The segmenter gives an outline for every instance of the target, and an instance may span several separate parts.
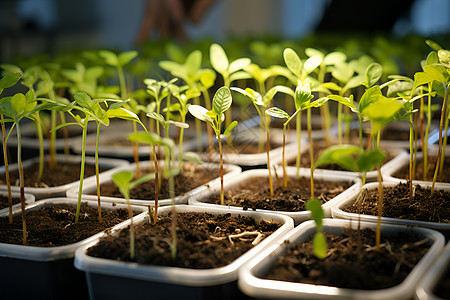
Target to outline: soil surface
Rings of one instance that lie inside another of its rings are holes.
[[[5,208],[9,206],[9,203],[8,196],[6,196],[0,195],[0,209],[1,209]],[[12,205],[16,204],[20,202],[20,198],[18,198],[12,197]]]
[[[27,244],[31,246],[50,247],[60,246],[75,243],[115,225],[127,219],[128,217],[128,211],[124,209],[112,210],[102,210],[102,222],[98,223],[98,211],[96,207],[89,207],[83,203],[81,210],[80,219],[77,223],[74,223],[76,210],[76,206],[63,205],[53,206],[49,206],[39,210],[26,212],[27,238]],[[12,225],[9,222],[9,217],[4,217],[0,218],[0,242],[4,243],[17,244],[22,245],[22,214],[14,216]]]
[[[429,156],[428,161],[428,165],[427,176],[424,180],[424,171],[423,173],[424,168],[423,163],[424,165],[423,159],[417,159],[415,176],[414,177],[415,180],[419,180],[432,181],[433,179],[435,168],[436,166],[437,156]],[[437,178],[437,182],[443,182],[450,183],[450,157],[446,156],[444,160],[444,166],[440,173],[439,173]],[[396,172],[391,176],[404,179],[409,179],[409,162],[408,164]]]
[[[210,168],[206,169],[200,165],[185,163],[183,165],[183,170],[179,175],[175,176],[175,190],[177,196],[184,194],[214,179],[219,177],[219,168]],[[130,190],[130,199],[136,199],[151,200],[155,199],[155,180],[150,180]],[[123,197],[113,181],[101,184],[101,195],[111,197]],[[168,179],[162,179],[161,187],[159,193],[159,199],[165,199],[170,198]],[[141,170],[144,174],[151,171],[143,169],[145,170]],[[91,194],[96,195],[96,191]],[[162,176],[162,172],[160,172],[160,177]],[[224,169],[224,175],[226,172]]]
[[[450,270],[447,270],[444,274],[443,278],[439,281],[436,287],[434,292],[436,296],[440,297],[443,299],[450,299]]]
[[[450,223],[450,193],[442,191],[436,190],[432,197],[430,188],[425,188],[417,185],[414,190],[414,196],[411,203],[409,199],[409,185],[405,183],[401,183],[398,185],[390,188],[384,187],[383,190],[384,199],[383,206],[383,216],[387,217],[422,221],[444,223]],[[361,203],[356,203],[344,209],[344,211],[363,214],[378,215],[377,209],[378,197],[378,190],[376,190],[367,191],[367,195]]]
[[[191,213],[177,213],[176,230],[177,255],[174,261],[171,257],[171,246],[172,242],[171,229],[173,225],[171,215],[158,218],[157,224],[141,223],[135,227],[136,231],[135,247],[136,251],[135,259],[130,260],[129,245],[130,238],[129,227],[123,230],[117,235],[110,235],[101,239],[98,244],[88,249],[88,255],[98,257],[123,261],[136,261],[142,264],[152,265],[175,266],[184,268],[205,269],[224,266],[230,263],[253,247],[252,243],[257,238],[257,234],[242,235],[247,232],[259,232],[265,238],[279,228],[281,224],[271,223],[264,221],[258,222],[249,217],[232,217],[229,213],[216,216],[206,213]],[[232,237],[239,234],[243,236]]]
[[[49,162],[45,162],[43,176],[41,182],[37,183],[36,180],[38,176],[39,169],[39,165],[37,162],[28,168],[24,168],[24,173],[25,187],[38,187],[45,188],[59,186],[74,182],[80,180],[81,164],[79,163],[71,163],[59,162],[51,169]],[[18,171],[11,171],[10,176],[11,184],[15,186],[20,186],[19,180]],[[95,166],[87,164],[85,166],[85,178],[95,175]],[[6,184],[6,180],[3,174],[0,178],[0,184]],[[100,173],[106,169],[100,168]]]
[[[300,166],[306,168],[310,168],[311,164],[309,149],[307,151],[303,152],[300,158]],[[327,147],[322,143],[314,143],[313,146],[314,157],[314,161],[318,161],[317,160],[320,155]],[[342,171],[349,171],[336,164],[326,164],[328,165],[323,165],[317,168],[320,169],[324,169]],[[388,153],[386,153],[386,157],[382,164],[382,165],[389,161],[393,159],[396,155],[392,154]],[[295,160],[289,162],[288,165],[292,166],[296,166],[296,160],[294,159]]]
[[[261,149],[257,142],[251,141],[233,141],[231,146],[224,141],[222,147],[223,155],[230,154],[251,154],[266,153],[266,143],[263,143],[263,147]],[[214,150],[213,155],[218,156],[219,154],[219,150],[218,145],[214,145]],[[281,146],[275,143],[270,143],[270,150],[271,150]],[[206,148],[202,151],[206,153],[210,150]]]
[[[304,211],[306,202],[310,199],[311,194],[310,185],[310,179],[304,178],[295,179],[289,178],[287,189],[277,180],[273,180],[274,188],[274,197],[270,200],[270,194],[269,179],[266,177],[255,177],[242,183],[239,187],[224,192],[224,201],[225,205],[243,207],[244,210],[251,209],[262,209],[280,211],[288,211],[293,212],[300,211]],[[314,180],[314,186],[315,196],[323,203],[324,203],[346,190],[352,184],[345,182],[333,182]],[[220,198],[218,194],[209,199],[209,201],[216,204],[220,204]]]
[[[295,243],[275,264],[264,278],[277,280],[332,286],[342,288],[374,290],[392,287],[401,283],[429,248],[426,240],[421,240],[417,237],[401,234],[385,239],[382,234],[381,248],[379,252],[375,250],[375,232],[370,230],[362,230],[360,236],[357,231],[350,232],[346,235],[332,235],[326,234],[328,249],[328,256],[323,260],[316,258],[313,253],[311,241],[304,243]]]

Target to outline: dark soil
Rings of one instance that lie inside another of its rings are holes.
[[[63,205],[53,206],[49,206],[39,210],[26,212],[27,236],[27,244],[31,246],[52,247],[73,244],[121,222],[128,218],[128,211],[124,209],[112,210],[102,210],[102,222],[98,223],[98,211],[96,207],[89,207],[83,203],[81,210],[79,222],[74,223],[76,210],[76,206]],[[12,244],[22,244],[22,216],[19,214],[13,217],[13,224],[9,224],[9,217],[4,217],[0,218],[0,242]]]
[[[389,188],[383,188],[384,201],[383,208],[383,216],[387,217],[422,221],[444,223],[450,223],[450,193],[442,191],[436,190],[433,196],[431,196],[430,188],[424,188],[419,185],[416,186],[414,193],[413,202],[409,201],[409,185],[401,182],[399,185]],[[378,189],[367,191],[367,195],[361,205],[356,203],[351,206],[344,209],[347,212],[377,215],[378,191]]]
[[[427,176],[424,180],[423,164],[424,164],[423,159],[417,159],[415,176],[414,177],[415,180],[419,180],[432,181],[433,179],[435,168],[436,166],[437,156],[429,156],[428,161],[428,167]],[[438,175],[437,182],[445,182],[450,183],[450,157],[445,157],[444,163],[444,167]],[[398,178],[409,179],[409,164],[408,164],[393,174],[392,176]]]
[[[25,187],[38,187],[45,188],[59,186],[74,182],[80,179],[81,163],[73,163],[59,162],[51,169],[49,162],[45,162],[43,176],[41,182],[37,183],[36,180],[38,176],[39,169],[39,165],[37,162],[28,168],[24,168],[24,173]],[[12,171],[10,175],[11,184],[15,186],[20,186],[19,180],[18,171]],[[85,178],[95,175],[95,167],[92,165],[85,164]],[[6,180],[3,174],[0,179],[0,184],[6,184]],[[100,168],[100,172],[104,171],[106,168]]]
[[[170,215],[158,218],[157,224],[142,223],[136,226],[135,243],[136,254],[134,260],[141,264],[152,265],[174,266],[185,268],[204,269],[220,267],[227,265],[253,247],[252,243],[257,235],[251,235],[233,238],[229,239],[230,235],[241,233],[258,231],[266,237],[279,228],[279,224],[264,221],[258,222],[249,217],[232,217],[229,213],[216,216],[205,213],[178,213],[176,225],[177,243],[177,253],[175,261],[171,259],[171,246],[172,240],[171,233],[172,219]],[[101,239],[98,244],[88,249],[88,255],[122,261],[131,261],[129,250],[129,228],[122,230],[118,235],[111,235]]]
[[[300,166],[306,168],[310,168],[311,164],[311,163],[309,151],[308,149],[307,151],[303,152],[300,158]],[[320,155],[327,147],[322,143],[315,143],[313,144],[314,150],[314,161],[318,161],[317,160]],[[324,169],[342,171],[349,171],[336,164],[326,164],[328,165],[323,165],[317,168],[321,169]],[[387,162],[394,158],[395,156],[388,153],[387,153],[386,157],[382,164],[382,165]],[[293,160],[287,164],[291,166],[296,166],[296,159]]]
[[[224,142],[222,146],[222,150],[224,155],[229,154],[251,154],[266,153],[266,143],[263,143],[263,147],[261,149],[257,142],[250,141],[233,141],[231,146]],[[218,145],[214,145],[214,155],[219,155],[219,150]],[[281,146],[274,143],[270,143],[270,150],[271,150]],[[208,152],[208,148],[204,148],[203,152]]]
[[[183,166],[183,170],[179,175],[175,176],[175,190],[177,195],[182,195],[214,179],[219,177],[219,169],[207,169],[199,165],[184,163]],[[130,199],[138,199],[151,200],[155,199],[155,180],[150,180],[130,190]],[[123,197],[115,184],[111,180],[111,182],[101,184],[101,192],[102,196],[115,197]],[[163,179],[159,193],[159,199],[165,199],[170,198],[168,179]],[[141,170],[144,174],[154,170],[147,170]],[[162,172],[160,172],[160,176],[162,176]],[[96,195],[96,192],[91,193]]]
[[[5,208],[9,206],[9,203],[8,196],[6,196],[0,195],[0,209],[1,209]],[[12,197],[12,205],[16,204],[20,202],[20,198],[16,198]]]
[[[288,187],[286,188],[277,180],[273,180],[274,188],[274,197],[270,200],[270,194],[269,181],[267,177],[256,177],[244,182],[238,187],[225,192],[224,203],[228,205],[241,207],[245,210],[250,209],[264,209],[268,210],[296,212],[305,210],[305,204],[310,198],[310,179],[304,178],[295,179],[290,178],[288,182]],[[315,196],[323,203],[327,202],[348,188],[352,184],[345,182],[329,182],[318,180],[314,180],[314,186]],[[209,201],[216,204],[220,204],[220,198],[218,194],[209,199]]]
[[[437,296],[442,298],[443,299],[450,299],[450,270],[447,270],[444,274],[443,278],[440,280],[435,288],[434,294]]]
[[[328,256],[323,260],[316,258],[313,253],[311,241],[304,243],[295,243],[275,264],[264,278],[276,280],[331,286],[343,288],[373,290],[386,288],[395,286],[401,283],[427,251],[429,247],[425,241],[410,235],[401,234],[385,239],[382,235],[382,242],[380,251],[375,251],[375,233],[370,230],[362,230],[360,237],[356,230],[345,235],[332,235],[326,234],[328,247]]]

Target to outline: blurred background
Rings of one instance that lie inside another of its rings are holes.
[[[271,35],[283,39],[299,40],[323,32],[329,32],[335,37],[352,32],[358,32],[364,34],[387,34],[400,37],[413,34],[427,37],[436,36],[445,42],[450,31],[450,1],[446,0],[351,1],[325,0],[202,0],[194,1],[174,0],[0,0],[0,63],[10,62],[15,56],[27,56],[43,53],[51,54],[70,49],[90,49],[103,47],[122,51],[136,48],[138,44],[165,38],[181,41],[201,40],[206,38],[218,42],[226,41],[231,37],[254,38]]]

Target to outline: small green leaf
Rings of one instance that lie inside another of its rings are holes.
[[[354,171],[358,171],[358,166],[354,158],[354,156],[361,154],[363,150],[359,147],[354,145],[339,144],[341,145],[334,145],[329,147],[322,152],[315,163],[313,168],[315,169],[320,166],[330,164],[337,164],[347,170]]]
[[[305,104],[309,103],[313,96],[311,93],[311,90],[309,86],[309,85],[304,84],[306,85],[298,85],[295,91],[295,105],[296,109],[302,108]]]
[[[283,53],[283,57],[286,65],[291,72],[297,76],[297,78],[301,78],[302,77],[302,73],[303,65],[299,57],[296,52],[292,49],[290,48],[286,48]]]
[[[224,86],[220,88],[219,88],[215,94],[213,98],[213,110],[219,115],[223,113],[231,107],[232,101],[231,93],[228,87]]]
[[[320,259],[324,259],[327,255],[327,244],[326,239],[323,233],[322,232],[318,232],[314,235],[313,242],[313,250],[316,257]]]
[[[201,120],[212,124],[213,123],[213,119],[209,116],[208,115],[208,110],[205,108],[201,106],[197,105],[190,105],[188,109],[191,114],[196,118]]]
[[[229,73],[233,73],[235,72],[243,69],[251,63],[251,60],[248,58],[239,58],[232,62],[231,63],[229,66]]]
[[[186,129],[189,128],[189,124],[185,123],[172,120],[168,120],[167,122],[166,120],[166,124],[171,124],[176,126],[177,127]]]
[[[433,50],[437,51],[441,49],[443,49],[439,44],[431,40],[427,40],[425,41],[427,45],[431,47]]]
[[[128,186],[131,181],[133,178],[133,174],[131,171],[125,170],[124,171],[120,171],[116,173],[112,174],[112,179],[115,184],[119,189],[123,196],[128,199],[129,197],[129,190]]]
[[[210,46],[210,60],[211,64],[216,71],[222,74],[226,73],[228,72],[229,64],[228,58],[223,48],[218,44],[215,43]]]
[[[306,60],[303,67],[303,71],[306,73],[303,75],[307,75],[314,71],[322,62],[323,58],[319,56],[313,56]]]
[[[82,92],[77,92],[74,96],[74,98],[77,104],[84,108],[91,109],[92,105],[92,100],[86,93]]]
[[[180,154],[182,160],[185,161],[197,164],[202,164],[203,162],[199,156],[196,153],[192,152],[182,152],[181,155]]]
[[[105,63],[111,66],[115,67],[119,66],[119,61],[118,57],[114,52],[107,50],[100,50],[98,54],[101,57],[104,59]]]
[[[236,126],[237,126],[238,122],[236,121],[234,121],[230,123],[225,130],[222,136],[225,137],[229,136],[231,133],[232,129]]]
[[[207,89],[208,89],[214,85],[216,78],[216,73],[213,71],[209,69],[204,69],[206,70],[203,70],[200,76],[200,81],[204,88]]]
[[[128,137],[128,139],[134,142],[138,142],[144,144],[155,145],[160,144],[161,140],[160,135],[159,137],[156,133],[150,132],[137,132],[130,134]]]
[[[289,119],[290,115],[283,110],[277,107],[271,107],[265,111],[266,114],[277,118],[285,119]]]
[[[386,154],[382,151],[378,149],[374,149],[374,150],[365,151],[357,160],[358,167],[360,172],[368,172],[378,167],[379,167],[386,157]]]
[[[322,206],[321,202],[317,199],[315,198],[310,198],[306,203],[305,208],[310,211],[311,211],[311,218],[316,224],[317,230],[318,232],[322,230],[322,221],[325,215]]]
[[[368,85],[368,87],[371,87],[381,78],[382,74],[382,67],[380,64],[376,63],[372,63],[367,67],[365,75]]]
[[[134,50],[130,51],[129,51],[121,53],[118,56],[118,63],[122,66],[123,66],[129,63],[135,58],[138,56],[138,52]]]
[[[129,182],[128,189],[130,190],[141,184],[146,182],[150,180],[154,180],[156,176],[156,174],[154,173],[148,173],[135,180],[130,183]]]
[[[345,97],[337,95],[328,95],[327,97],[328,99],[336,101],[348,107],[354,111],[356,110],[353,99],[353,95],[350,95],[350,97]]]
[[[13,73],[3,76],[0,80],[0,95],[4,89],[7,88],[14,86],[20,79],[22,75],[21,73]]]
[[[186,69],[186,74],[187,72],[188,76],[193,76],[197,74],[197,73],[201,67],[202,58],[202,54],[200,50],[193,50],[188,56],[185,61],[184,65]]]
[[[440,67],[442,68],[438,68],[441,66],[429,65],[428,65],[423,67],[425,73],[431,77],[435,80],[441,83],[445,83],[446,82],[445,77],[441,71],[439,70],[444,68]]]
[[[26,96],[21,93],[18,93],[11,97],[11,108],[16,118],[20,118],[24,113],[27,105],[27,102],[25,97]]]
[[[324,57],[323,63],[326,65],[336,65],[345,61],[346,61],[347,58],[345,54],[341,52],[331,52]]]

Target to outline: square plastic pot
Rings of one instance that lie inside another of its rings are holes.
[[[27,205],[31,204],[35,202],[35,198],[34,195],[26,193],[25,194],[25,204]],[[4,207],[6,208],[0,209],[0,215],[7,214],[9,214],[9,207]],[[21,209],[21,204],[20,202],[15,204],[12,207],[12,211],[19,210]],[[20,197],[20,193],[18,192],[12,192],[12,197],[15,198],[19,199]],[[0,191],[0,195],[4,197],[8,197],[8,191]]]
[[[350,220],[370,222],[376,223],[378,219],[378,216],[345,212],[344,208],[352,205],[356,200],[359,194],[355,194],[332,206],[331,210],[333,218],[345,219]],[[445,234],[450,234],[450,223],[442,223],[422,221],[385,217],[381,217],[381,222],[389,224],[413,226],[416,227],[424,227],[437,230],[442,232]],[[386,179],[383,183],[383,187],[394,187],[403,181],[391,179],[390,180]],[[450,191],[450,184],[441,184],[437,183],[434,189],[439,190]],[[378,189],[378,182],[374,182],[364,185],[361,189],[365,188],[369,190]],[[423,182],[419,185],[423,187],[431,187],[431,182]]]
[[[105,299],[118,298],[147,299],[151,297],[158,299],[175,299],[179,296],[183,299],[235,299],[241,295],[237,289],[236,285],[238,270],[251,258],[274,243],[282,236],[293,228],[293,221],[290,217],[273,214],[264,214],[250,211],[244,212],[232,212],[223,208],[208,208],[183,205],[176,205],[177,213],[190,212],[206,212],[216,215],[230,213],[234,216],[249,216],[258,220],[264,220],[282,224],[280,228],[244,254],[229,264],[223,267],[210,269],[195,269],[165,266],[149,265],[91,257],[86,254],[88,248],[96,244],[98,239],[90,242],[77,250],[75,256],[75,266],[86,273],[91,299]],[[168,206],[160,209],[157,215],[167,215],[173,208]],[[148,221],[148,214],[139,216],[135,223]],[[115,227],[113,233],[125,227],[125,225]]]
[[[178,204],[186,204],[188,197],[207,189],[208,186],[213,185],[219,182],[220,178],[217,178],[196,188],[182,195],[178,195],[173,199],[159,199],[158,204],[160,206],[172,205],[173,203]],[[87,182],[83,185],[82,198],[88,200],[97,201],[97,196],[89,194],[96,191],[96,183],[95,178]],[[224,173],[227,172],[224,176],[224,180],[231,178],[242,172],[239,166],[227,164],[228,165],[224,165]],[[135,205],[154,206],[155,204],[155,200],[134,199],[130,199],[130,203]],[[126,199],[118,197],[101,196],[101,201],[115,203],[126,203]],[[106,174],[101,174],[99,180],[100,184],[112,182],[112,175],[115,172],[109,172]],[[79,191],[78,186],[70,189],[66,193],[67,197],[77,198]],[[154,165],[152,161],[139,162],[140,169],[153,169]],[[119,170],[128,170],[134,173],[136,172],[136,164],[134,163],[123,167]],[[207,168],[218,168],[219,165],[214,163],[204,163],[200,166]],[[159,161],[159,166],[164,167],[164,161]],[[178,162],[174,162],[174,166],[178,166]]]
[[[343,172],[338,172],[326,170],[316,170],[314,173],[314,178],[320,180],[335,182],[344,182],[353,184],[348,189],[322,205],[326,217],[331,216],[331,207],[336,204],[341,202],[348,198],[358,194],[361,187],[361,179]],[[216,204],[208,203],[209,197],[220,192],[220,182],[211,185],[206,189],[188,198],[188,204],[193,205],[207,207],[225,207],[230,211],[243,211],[243,207],[231,206],[227,205],[223,206]],[[231,190],[246,181],[250,181],[254,178],[259,177],[269,177],[268,169],[255,169],[246,171],[224,181],[224,191]],[[256,211],[274,213],[286,215],[292,218],[297,225],[302,222],[310,219],[311,211],[300,211],[296,212],[267,210],[261,209],[256,209]],[[296,175],[296,167],[287,167],[286,170],[288,176],[295,179]],[[308,169],[300,168],[300,177],[310,178],[310,170]],[[282,178],[282,169],[279,167],[276,171],[278,178]]]
[[[414,233],[429,239],[430,248],[401,284],[390,288],[375,290],[361,290],[340,288],[320,285],[263,279],[264,275],[292,243],[309,241],[317,230],[314,221],[307,221],[298,226],[281,239],[277,243],[259,254],[240,270],[238,285],[245,294],[256,298],[267,299],[369,299],[410,299],[413,295],[420,278],[442,250],[445,240],[442,234],[436,231],[423,228],[412,228],[404,226],[382,224],[382,232],[384,236],[399,232]],[[323,231],[327,233],[342,234],[346,228],[357,228],[359,222],[351,222],[347,220],[323,219]],[[361,228],[368,228],[375,230],[377,224],[361,222]]]
[[[45,188],[43,187],[25,187],[25,192],[32,194],[38,199],[40,199],[65,196],[67,190],[73,187],[78,187],[79,183],[79,180],[59,186]],[[103,173],[115,172],[119,167],[129,165],[129,162],[124,160],[103,158],[99,158],[99,164],[100,168],[108,168],[108,170]],[[74,155],[66,156],[59,153],[56,157],[57,162],[81,163],[81,156],[72,156]],[[34,158],[23,161],[23,166],[26,177],[26,168],[31,166],[34,164],[39,162],[39,156]],[[95,157],[85,157],[85,163],[89,165],[95,165]],[[18,164],[13,164],[9,166],[9,172],[18,170]],[[20,192],[20,186],[11,186],[13,192]],[[91,179],[95,180],[95,175],[85,178],[83,184]],[[5,174],[5,166],[0,166],[0,174]],[[8,190],[6,185],[0,185],[0,191]],[[48,159],[47,155],[44,159]],[[46,172],[45,168],[43,172]]]
[[[0,276],[0,281],[3,287],[2,296],[5,299],[65,299],[69,298],[78,299],[83,299],[87,297],[87,286],[83,273],[74,268],[73,263],[76,249],[94,240],[104,233],[100,232],[86,239],[73,244],[54,247],[39,247],[0,243],[0,263],[1,267]],[[26,211],[38,210],[46,206],[61,205],[71,205],[76,206],[77,200],[65,198],[52,198],[39,201],[27,206]],[[123,205],[117,205],[103,204],[102,208],[107,209],[127,208]],[[133,207],[134,210],[140,211],[144,211],[146,208]],[[91,202],[87,202],[89,206],[96,206],[96,203]],[[20,209],[13,212],[16,214],[21,214]],[[8,212],[0,214],[7,217]],[[129,220],[122,223],[128,224]]]

